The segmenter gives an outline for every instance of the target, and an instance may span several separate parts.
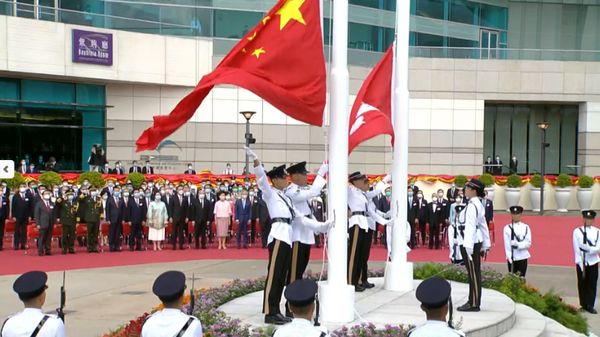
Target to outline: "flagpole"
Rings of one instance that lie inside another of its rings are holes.
[[[332,53],[330,82],[329,129],[329,147],[328,214],[328,219],[334,219],[335,223],[328,235],[328,278],[326,284],[321,285],[319,295],[322,319],[327,322],[333,322],[346,323],[354,320],[354,287],[347,284],[347,191],[348,187],[347,178],[348,174],[349,78],[347,63],[348,20],[348,1],[333,1]]]
[[[394,48],[394,61],[392,81],[392,112],[395,136],[394,143],[392,170],[392,213],[394,217],[394,222],[392,236],[392,246],[391,261],[386,262],[385,279],[385,288],[388,290],[405,292],[413,289],[413,264],[407,261],[406,231],[407,213],[408,150],[409,93],[408,86],[409,37],[410,1],[396,1],[396,42]]]

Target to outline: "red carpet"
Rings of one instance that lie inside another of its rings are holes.
[[[55,242],[53,248],[54,255],[39,257],[35,248],[31,248],[26,252],[6,249],[0,253],[0,275],[18,274],[30,270],[54,271],[144,264],[205,259],[267,259],[268,255],[266,249],[252,248],[245,250],[239,250],[232,248],[225,250],[219,250],[212,248],[205,250],[198,250],[190,249],[173,251],[169,249],[159,251],[129,252],[88,254],[83,247],[77,247],[77,255],[61,255]],[[531,252],[530,264],[564,266],[573,266],[572,230],[583,223],[580,217],[552,217],[524,216],[522,220],[530,225],[533,235],[533,245]],[[496,243],[487,261],[492,262],[504,262],[502,231],[504,226],[510,219],[509,214],[496,215],[495,222]],[[448,249],[436,250],[431,250],[424,248],[417,248],[409,253],[409,261],[425,261],[448,262]],[[371,254],[371,261],[381,261],[385,260],[387,253],[383,246],[378,245],[373,247]],[[320,260],[322,256],[322,249],[313,249],[311,259]],[[10,243],[6,242],[4,247],[11,247]]]

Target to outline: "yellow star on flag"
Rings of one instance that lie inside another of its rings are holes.
[[[266,25],[267,21],[271,19],[271,17],[269,16],[267,16],[262,19],[262,24],[265,25]]]
[[[300,8],[306,0],[286,0],[286,3],[275,13],[280,16],[280,31],[284,28],[290,20],[294,20],[302,24],[306,25],[303,17]]]
[[[260,55],[266,53],[266,51],[261,47],[259,48],[254,50],[251,55],[254,56],[256,56],[257,59],[259,59]]]
[[[255,32],[254,31],[253,35],[248,37],[247,40],[250,41],[251,41],[256,37],[257,33]]]

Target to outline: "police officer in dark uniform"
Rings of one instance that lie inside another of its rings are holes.
[[[160,300],[163,303],[164,309],[158,311],[148,317],[142,327],[141,336],[144,337],[174,336],[183,337],[199,337],[203,336],[201,322],[195,317],[182,312],[184,293],[186,287],[185,283],[186,279],[185,274],[179,271],[167,271],[160,275],[155,281],[152,288],[153,292]]]
[[[312,319],[315,312],[315,307],[316,295],[318,291],[318,285],[314,280],[300,279],[293,282],[287,286],[284,295],[288,302],[288,306],[294,318],[291,322],[284,325],[279,328],[274,332],[273,337],[294,337],[298,336],[309,337],[324,337],[329,336],[325,331],[313,325]]]
[[[416,297],[421,303],[421,308],[426,314],[427,322],[415,328],[408,333],[407,337],[464,337],[465,334],[452,328],[452,313],[451,286],[449,282],[439,277],[432,277],[420,283],[416,291]],[[448,321],[445,320],[447,315],[449,315]]]
[[[63,321],[56,316],[44,314],[42,308],[46,300],[47,278],[46,272],[38,271],[30,271],[18,277],[13,284],[13,290],[18,294],[19,298],[24,304],[24,310],[8,318],[0,329],[0,336],[6,337],[19,336],[58,337],[63,337],[66,335]]]
[[[75,199],[75,195],[74,191],[70,190],[66,192],[65,199],[61,197],[57,198],[57,204],[60,209],[59,215],[62,226],[62,254],[67,254],[65,253],[75,254],[74,245],[76,225],[77,225],[77,217],[79,205],[79,201]]]

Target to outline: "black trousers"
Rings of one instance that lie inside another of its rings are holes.
[[[294,241],[292,245],[290,257],[290,270],[288,274],[287,281],[286,285],[303,278],[303,275],[309,262],[311,245],[302,243],[298,241]]]
[[[187,227],[185,222],[183,218],[180,220],[175,222],[174,220],[173,224],[174,228],[173,227],[172,240],[173,249],[176,249],[177,243],[178,237],[179,239],[179,245],[180,249],[183,249],[183,246],[185,242],[184,233],[184,227]]]
[[[6,218],[0,218],[0,250],[3,249],[4,235]]]
[[[261,235],[262,247],[265,248],[267,247],[268,236],[270,232],[271,226],[271,222],[269,221],[263,221],[265,222],[261,222]]]
[[[367,236],[368,232],[362,229],[357,225],[355,225],[349,229],[348,256],[348,284],[353,285],[357,285],[363,268],[364,267],[363,260],[366,258],[363,255],[365,251],[365,246],[366,240],[365,236]]]
[[[87,248],[88,252],[98,251],[98,245],[99,227],[99,223],[97,222],[89,222],[89,220],[86,224],[87,230],[87,235],[86,239],[87,243]]]
[[[269,315],[280,314],[280,303],[282,295],[289,269],[291,247],[285,242],[275,239],[268,245],[269,253],[269,260],[267,270],[268,270],[263,297],[263,313]]]
[[[358,284],[363,284],[367,282],[368,274],[368,261],[370,256],[370,252],[373,240],[374,234],[376,234],[376,231],[369,229],[369,231],[364,235],[363,240],[364,238],[363,250],[361,256],[362,260],[361,261],[361,267],[360,274],[358,280]]]
[[[200,248],[200,242],[201,244],[202,249],[206,249],[206,238],[207,220],[202,220],[200,221],[196,221],[194,225],[194,229],[195,247],[196,249]]]
[[[423,247],[427,244],[426,241],[426,234],[425,229],[426,231],[426,226],[425,222],[421,222],[420,220],[419,224],[419,228],[421,236],[422,245]]]
[[[108,238],[110,251],[114,251],[122,249],[121,248],[121,244],[122,226],[122,222],[119,221],[115,223],[113,222],[112,221],[109,225],[109,233]]]
[[[528,265],[528,259],[525,259],[516,261],[512,264],[511,263],[507,261],[508,269],[508,271],[521,276],[521,277],[525,277]]]
[[[467,270],[469,281],[469,298],[468,302],[471,306],[476,307],[480,307],[481,301],[481,293],[482,289],[481,280],[481,243],[476,243],[473,249],[473,253],[470,258],[465,248],[461,245],[461,253],[463,257],[464,263]]]
[[[14,237],[13,244],[14,242],[14,248],[16,249],[20,249],[18,248],[24,249],[26,244],[27,238],[27,225],[28,221],[27,218],[16,218]]]
[[[248,232],[248,228],[249,224],[247,219],[241,218],[238,224],[238,229],[236,235],[237,248],[241,248],[242,246],[247,248],[249,243]]]
[[[68,223],[70,224],[63,223],[62,226],[62,234],[61,238],[62,244],[62,252],[66,253],[68,251],[74,251],[75,233],[75,223]]]
[[[253,244],[255,243],[256,235],[256,228],[257,224],[256,223],[256,219],[252,219],[249,226],[250,226],[250,240],[251,244]]]
[[[51,243],[53,228],[53,223],[46,228],[40,228],[39,230],[39,234],[37,244],[38,252],[41,256],[42,255],[46,253],[50,253],[51,249]]]
[[[432,223],[430,224],[429,243],[429,249],[433,249],[435,246],[435,250],[440,248],[440,224]]]
[[[585,309],[589,309],[594,308],[596,296],[598,275],[598,263],[590,266],[585,266],[584,273],[579,265],[576,266],[577,278],[577,282],[579,301],[581,307]]]
[[[410,248],[414,248],[417,246],[416,227],[415,223],[414,222],[410,224],[410,232],[411,230],[410,239],[410,243],[409,241]]]
[[[142,244],[142,224],[140,223],[133,223],[132,221],[131,228],[131,232],[129,238],[129,245],[130,249],[134,249],[141,250]]]

